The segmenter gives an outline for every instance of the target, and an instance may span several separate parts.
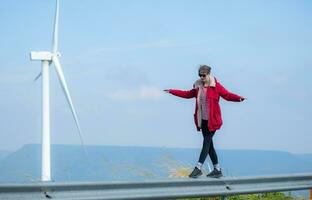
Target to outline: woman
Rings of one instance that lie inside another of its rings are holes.
[[[163,90],[166,92],[182,98],[196,98],[196,102],[194,118],[195,124],[197,128],[197,131],[202,131],[203,139],[203,144],[197,165],[189,176],[191,178],[196,178],[202,175],[201,169],[208,154],[213,164],[214,168],[207,176],[208,177],[218,178],[222,176],[222,172],[219,164],[218,159],[213,143],[212,139],[216,131],[221,127],[222,123],[221,112],[220,108],[219,103],[220,96],[226,100],[231,101],[240,102],[245,100],[245,98],[232,93],[228,91],[210,74],[212,68],[206,65],[201,65],[198,72],[200,79],[195,82],[192,90],[186,91],[179,90],[173,89],[169,89]]]

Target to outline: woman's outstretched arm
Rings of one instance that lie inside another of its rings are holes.
[[[179,97],[188,99],[196,97],[196,90],[194,89],[185,91],[185,90],[168,89],[167,89],[164,90],[164,91],[171,94]]]
[[[220,96],[223,98],[228,101],[232,101],[237,102],[244,101],[246,98],[230,92],[223,87],[218,81],[216,85],[216,86]]]

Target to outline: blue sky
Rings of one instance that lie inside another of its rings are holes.
[[[60,49],[63,68],[82,128],[85,144],[108,145],[120,145],[180,147],[201,147],[201,135],[196,132],[193,122],[194,100],[181,99],[161,92],[165,88],[191,89],[193,83],[197,78],[197,69],[200,64],[212,65],[212,72],[228,90],[248,98],[247,102],[239,103],[221,101],[224,124],[215,137],[216,147],[220,149],[255,149],[287,151],[297,153],[312,153],[312,132],[310,128],[312,109],[309,101],[312,97],[312,37],[312,1],[151,1],[107,1],[98,0],[82,1],[60,0]],[[31,62],[29,56],[30,51],[50,50],[55,4],[53,0],[30,0],[26,1],[6,0],[1,2],[0,11],[0,96],[1,114],[0,149],[14,150],[28,143],[41,143],[41,81],[32,81],[41,69],[40,62]],[[52,142],[56,144],[80,144],[74,122],[52,65],[51,70],[51,120]]]

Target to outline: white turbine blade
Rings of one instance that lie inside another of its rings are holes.
[[[53,56],[53,58],[52,59],[55,66],[58,77],[61,83],[61,85],[65,94],[67,101],[70,106],[73,116],[79,132],[81,139],[82,139],[80,126],[78,120],[75,109],[73,105],[72,101],[67,85],[63,72],[61,65],[57,56]]]
[[[54,27],[53,37],[52,52],[55,53],[58,51],[58,34],[59,18],[59,0],[56,0],[56,10],[55,14]]]
[[[42,72],[41,72],[35,77],[34,81],[36,81],[42,76]]]

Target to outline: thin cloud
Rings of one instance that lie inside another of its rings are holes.
[[[163,96],[163,91],[156,87],[152,86],[141,86],[138,88],[129,90],[127,89],[121,89],[116,91],[109,95],[109,98],[116,100],[126,101],[133,100],[158,100],[162,98]]]

